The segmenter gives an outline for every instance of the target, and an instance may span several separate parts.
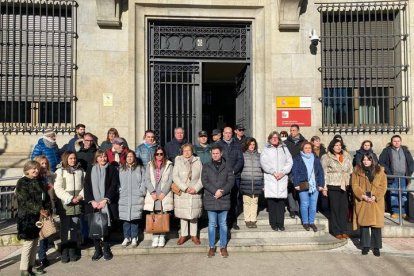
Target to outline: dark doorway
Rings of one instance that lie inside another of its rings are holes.
[[[247,64],[243,63],[204,63],[202,70],[202,109],[203,113],[202,118],[202,125],[203,129],[211,133],[213,129],[222,129],[227,126],[234,127],[237,122],[236,119],[236,100],[238,93],[238,80],[241,73]]]

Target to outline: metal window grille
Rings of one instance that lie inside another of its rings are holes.
[[[75,105],[76,99],[73,82],[76,67],[75,60],[75,46],[77,37],[76,22],[76,16],[77,2],[73,0],[30,0],[0,0],[0,131],[4,133],[9,132],[38,132],[50,127],[62,132],[74,132],[75,118]]]
[[[409,131],[408,88],[408,47],[407,42],[408,30],[407,15],[408,1],[379,1],[377,2],[347,2],[330,4],[319,3],[321,35],[322,111],[322,132],[405,132]]]

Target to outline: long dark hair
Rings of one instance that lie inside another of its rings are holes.
[[[162,151],[164,155],[163,156],[163,160],[161,166],[162,167],[164,167],[165,166],[167,162],[167,158],[165,149],[162,147],[157,147],[157,148],[154,152],[153,158],[150,162],[151,166],[154,168],[158,167],[157,166],[156,162],[156,158],[157,152],[161,150]]]
[[[328,150],[331,154],[335,154],[334,149],[334,147],[336,143],[340,143],[341,145],[341,152],[345,151],[344,150],[344,145],[342,140],[338,139],[334,139],[329,143]]]
[[[380,170],[380,166],[374,157],[373,153],[369,152],[363,154],[360,160],[360,165],[361,169],[367,168],[371,171],[372,175],[379,172]],[[363,161],[365,158],[366,156],[372,163],[370,167],[365,167],[363,163]]]
[[[132,164],[131,169],[132,171],[136,169],[136,168],[141,165],[139,164],[138,164],[136,155],[135,151],[129,149],[126,153],[125,158],[126,159],[128,155],[128,154],[132,153],[133,154],[134,162]],[[121,166],[121,170],[127,171],[129,167],[128,166],[127,162],[126,162],[122,165]]]

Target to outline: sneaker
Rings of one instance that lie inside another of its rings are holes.
[[[164,247],[165,245],[165,241],[166,243],[165,239],[165,235],[160,235],[158,242],[158,247]]]
[[[29,271],[30,275],[40,275],[45,274],[45,271],[40,267],[33,267],[30,272],[30,268]]]
[[[122,243],[121,245],[124,247],[127,247],[131,242],[130,238],[125,238]]]
[[[158,246],[160,235],[158,235],[154,234],[153,236],[152,243],[152,247],[157,248],[155,247],[159,247]]]
[[[134,248],[138,246],[138,242],[137,238],[133,238],[131,244],[132,247]]]

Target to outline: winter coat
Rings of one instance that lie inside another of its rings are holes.
[[[201,217],[202,211],[202,196],[200,192],[203,187],[201,180],[202,164],[199,157],[192,157],[191,166],[191,180],[188,179],[189,171],[187,167],[184,162],[184,157],[178,155],[175,160],[173,171],[173,182],[179,187],[182,192],[180,196],[174,194],[174,213],[176,217],[183,219],[189,219],[189,220]],[[192,187],[196,190],[197,194],[190,194],[185,192],[188,187]]]
[[[222,159],[222,161],[218,169],[214,166],[213,161],[209,162],[203,166],[202,175],[202,181],[204,189],[204,195],[203,199],[204,209],[208,211],[224,211],[229,210],[231,205],[231,201],[230,194],[235,182],[235,177],[233,173],[232,167],[228,164],[226,160]],[[223,196],[217,199],[214,196],[217,190],[223,189]]]
[[[174,209],[173,200],[173,194],[171,191],[173,165],[171,161],[167,160],[168,161],[163,169],[161,177],[157,184],[154,174],[155,170],[151,163],[148,163],[146,170],[146,174],[147,192],[145,198],[144,210],[149,211],[154,211],[154,201],[151,196],[151,193],[156,192],[156,185],[160,185],[160,190],[166,195],[162,201],[163,211],[170,211]]]
[[[141,219],[143,211],[144,205],[144,200],[146,193],[145,170],[142,166],[137,166],[133,171],[131,167],[126,169],[122,168],[119,171],[120,186],[119,207],[119,219],[126,221]]]
[[[216,143],[218,145],[222,148],[222,153],[223,153],[222,157],[226,160],[227,164],[231,167],[236,178],[240,178],[242,169],[243,169],[244,161],[242,149],[239,143],[232,138],[232,140],[230,144],[226,143],[225,141],[221,140]]]
[[[55,193],[57,197],[58,197],[62,204],[63,210],[58,210],[59,214],[72,215],[81,215],[81,204],[72,204],[73,197],[80,195],[84,199],[84,185],[85,173],[79,164],[76,170],[74,170],[74,173],[70,173],[65,169],[61,167],[56,170],[56,177],[54,187]]]
[[[112,150],[112,148],[106,150],[106,153],[108,158],[108,162],[112,165],[118,167],[116,166],[124,165],[126,162],[126,158],[128,150],[128,148],[124,147],[121,152],[119,158],[119,165],[115,160],[115,154]]]
[[[385,173],[385,174],[390,175],[394,175],[392,163],[392,146],[387,146],[386,149],[385,147],[379,157],[379,163],[384,167]],[[406,146],[401,146],[401,150],[402,149],[406,159],[406,163],[407,171],[405,175],[407,176],[411,176],[413,174],[414,170],[414,161],[412,156],[410,152]],[[388,182],[389,184],[393,182],[395,180],[392,178],[388,178]]]
[[[305,181],[309,181],[310,177],[307,172],[307,168],[304,161],[303,160],[301,155],[299,155],[293,159],[292,176],[292,182],[295,187],[300,185],[300,183]],[[325,183],[324,174],[324,173],[320,159],[315,155],[313,167],[313,171],[315,175],[316,187],[317,191],[319,187],[323,188]]]
[[[360,226],[367,226],[379,228],[384,227],[384,222],[385,202],[384,198],[387,188],[387,179],[382,166],[380,170],[376,172],[372,184],[368,179],[363,169],[359,166],[357,166],[352,175],[352,188],[354,196],[355,205],[353,219],[353,229],[356,230]],[[371,203],[362,200],[362,197],[367,191],[376,197],[375,202]]]
[[[50,209],[50,199],[43,183],[37,179],[32,179],[25,176],[18,180],[15,191],[18,205],[17,216],[17,223],[18,239],[31,240],[38,238],[40,229],[35,226],[35,224],[39,219],[40,215],[40,211],[42,208],[46,209]]]
[[[362,148],[364,147],[362,147],[358,150],[357,150],[355,154],[353,159],[353,163],[352,163],[354,167],[357,165],[361,165],[361,160],[364,155],[368,153],[370,153],[372,154],[376,164],[378,164],[378,160],[377,156],[373,151],[372,149],[371,149],[367,151]]]
[[[194,146],[194,154],[199,157],[202,164],[205,164],[211,161],[211,145],[207,145],[206,147],[202,147],[200,144]]]
[[[187,143],[185,139],[184,139],[180,142],[178,142],[176,138],[173,138],[172,140],[165,145],[165,149],[167,156],[168,160],[169,160],[172,162],[174,162],[176,157],[181,154],[181,146]]]
[[[112,144],[111,141],[106,141],[106,140],[102,142],[99,148],[102,150],[106,151],[107,150],[111,148],[112,148]],[[128,144],[125,138],[119,137],[120,138],[124,141],[123,144],[124,148],[129,148]]]
[[[323,156],[321,161],[325,176],[325,185],[324,189],[327,190],[328,185],[334,186],[338,186],[345,191],[346,187],[350,185],[350,176],[353,170],[351,157],[347,151],[343,150],[344,159],[341,165],[336,156],[330,152]]]
[[[300,154],[301,148],[301,144],[306,140],[300,133],[298,142],[295,143],[294,139],[289,135],[284,143],[287,146],[292,157],[293,158],[294,158]]]
[[[260,155],[257,151],[251,152],[247,151],[243,153],[244,161],[244,166],[241,175],[240,190],[243,194],[250,195],[259,195],[263,193],[264,183],[264,174],[260,162]]]
[[[148,162],[152,160],[157,147],[159,146],[155,143],[151,145],[146,144],[142,143],[137,147],[135,151],[137,159],[139,163],[140,164],[144,166],[144,168],[147,166]]]
[[[97,147],[94,141],[90,148],[86,149],[83,146],[82,139],[79,139],[75,144],[75,146],[77,161],[81,164],[82,168],[85,172],[89,169],[88,168],[92,166],[94,161],[96,150],[97,152]]]
[[[264,194],[265,198],[287,198],[288,190],[287,192],[288,179],[288,175],[292,169],[293,163],[292,157],[288,149],[285,144],[279,144],[276,148],[268,143],[261,154],[260,159],[260,163],[262,168],[264,172]],[[285,175],[279,180],[276,179],[273,174],[280,172]]]
[[[56,168],[56,167],[60,162],[61,161],[60,156],[59,149],[57,145],[54,147],[50,148],[46,146],[43,140],[43,138],[40,138],[34,148],[31,155],[31,159],[34,160],[36,156],[44,155],[48,159],[50,166],[52,172],[55,172]]]
[[[109,200],[107,204],[109,208],[110,214],[110,219],[112,220],[117,219],[118,215],[119,186],[119,175],[117,167],[113,166],[109,164],[110,165],[106,168],[105,181],[105,197]],[[86,205],[85,208],[85,213],[93,213],[94,209],[91,204],[92,201],[95,200],[93,193],[91,173],[93,167],[90,167],[85,176],[84,192]]]
[[[327,153],[326,151],[326,147],[325,149],[324,145],[321,144],[319,148],[319,151],[316,147],[312,147],[312,149],[316,156],[320,159],[323,158],[321,157]]]

